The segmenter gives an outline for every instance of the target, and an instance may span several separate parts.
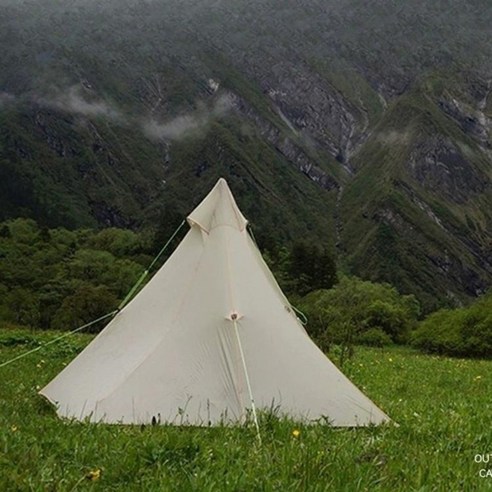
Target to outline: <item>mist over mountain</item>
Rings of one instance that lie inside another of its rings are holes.
[[[173,224],[192,209],[220,175],[226,178],[257,233],[283,242],[306,236],[330,246],[343,270],[374,280],[391,282],[404,293],[415,293],[428,309],[477,296],[492,284],[492,27],[492,6],[489,1],[408,1],[384,0],[300,1],[95,1],[89,0],[64,2],[0,0],[0,219],[27,215],[51,227],[115,226],[140,227]]]

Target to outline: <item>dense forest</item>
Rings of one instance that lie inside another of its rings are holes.
[[[114,310],[122,301],[162,247],[164,234],[169,228],[136,232],[119,228],[69,230],[62,228],[50,229],[40,226],[33,220],[21,218],[0,223],[0,323],[5,327],[25,326],[34,329],[72,330]],[[420,304],[415,295],[401,295],[392,285],[365,281],[339,273],[328,248],[305,240],[296,242],[288,248],[266,238],[258,237],[259,246],[267,263],[294,306],[300,310],[299,315],[309,333],[323,350],[337,344],[350,354],[356,344],[383,346],[391,344],[412,344],[426,351],[453,355],[488,356],[492,354],[492,295],[486,295],[469,306],[458,309],[441,309],[425,318]],[[154,273],[182,238],[178,235],[149,273]],[[100,331],[102,324],[91,326],[91,330]]]

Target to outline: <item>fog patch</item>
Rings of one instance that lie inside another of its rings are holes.
[[[87,97],[80,85],[75,85],[63,90],[49,96],[42,96],[34,98],[38,104],[60,110],[66,112],[91,117],[103,117],[116,122],[122,123],[124,120],[120,111],[104,101]]]
[[[192,135],[199,135],[204,133],[212,122],[224,116],[234,108],[234,96],[230,94],[223,94],[208,102],[198,101],[195,105],[195,109],[178,115],[172,118],[160,120],[150,116],[142,118],[123,113],[120,109],[96,96],[91,89],[79,84],[69,86],[64,89],[52,87],[41,92],[27,94],[21,98],[26,102],[34,103],[42,107],[90,118],[98,117],[106,119],[119,125],[131,126],[143,132],[146,137],[153,140],[176,141]],[[0,91],[0,108],[17,101],[16,97],[8,93]]]
[[[172,141],[182,139],[188,136],[203,133],[211,122],[227,114],[233,107],[233,100],[231,96],[227,95],[222,95],[209,105],[202,103],[197,104],[197,108],[193,111],[177,116],[167,121],[159,122],[154,119],[146,120],[142,122],[142,128],[146,136],[151,139]]]

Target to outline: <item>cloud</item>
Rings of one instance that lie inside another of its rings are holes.
[[[233,100],[231,96],[226,95],[222,95],[211,105],[200,104],[195,111],[180,115],[167,121],[161,123],[153,119],[142,121],[142,128],[146,136],[155,140],[167,140],[169,141],[182,139],[190,135],[199,133],[205,130],[208,125],[214,120],[223,116],[233,108]]]
[[[159,121],[153,118],[138,118],[134,116],[125,115],[116,107],[96,97],[80,84],[70,86],[65,89],[52,89],[41,94],[28,95],[27,99],[42,106],[73,114],[89,117],[102,117],[120,125],[131,125],[141,130],[148,138],[155,140],[176,141],[191,135],[199,134],[205,131],[211,122],[227,114],[234,107],[234,95],[223,94],[208,103],[198,102],[194,110],[163,121]],[[0,108],[15,101],[15,96],[0,91]]]
[[[84,97],[82,87],[78,85],[74,85],[64,91],[58,93],[53,96],[45,97],[36,97],[35,99],[39,104],[75,114],[91,117],[101,116],[113,121],[122,122],[123,117],[120,111],[107,103],[103,101],[94,99],[90,100]]]

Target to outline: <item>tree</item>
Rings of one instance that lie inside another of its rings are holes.
[[[11,233],[8,224],[4,223],[4,224],[0,226],[0,238],[11,238]]]
[[[321,247],[314,243],[309,243],[306,241],[299,241],[293,244],[290,256],[290,262],[288,272],[293,281],[295,292],[301,296],[305,295],[309,292],[320,289],[330,289],[337,281],[337,275],[335,263],[327,248]]]
[[[117,306],[118,300],[114,294],[105,286],[94,287],[88,283],[78,288],[76,292],[64,300],[61,306],[56,313],[53,320],[53,328],[61,330],[72,330],[92,321],[114,310]],[[99,331],[103,326],[92,326],[88,331],[93,332]]]
[[[337,271],[335,261],[326,248],[320,250],[318,255],[314,257],[314,266],[312,290],[325,289],[331,289],[338,281]]]
[[[141,239],[139,235],[132,231],[123,229],[113,228],[108,228],[102,230],[96,234],[89,240],[88,245],[91,249],[106,251],[117,257],[128,256],[132,255],[142,249]]]
[[[33,327],[37,327],[40,316],[40,309],[39,298],[31,292],[22,288],[17,288],[11,290],[6,297],[6,302],[9,312],[9,320],[17,324]]]

